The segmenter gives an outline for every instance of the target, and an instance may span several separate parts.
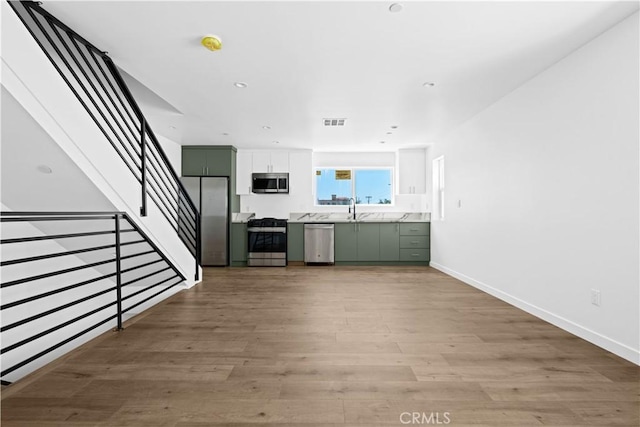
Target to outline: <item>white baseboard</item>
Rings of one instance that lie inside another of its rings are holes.
[[[527,312],[558,327],[619,356],[637,365],[640,365],[640,351],[632,348],[575,323],[571,321],[520,299],[484,283],[483,283],[438,263],[430,262],[430,266],[465,283],[483,291],[495,297]]]

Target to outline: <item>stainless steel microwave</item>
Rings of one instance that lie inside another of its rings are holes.
[[[289,173],[252,173],[252,193],[289,193]]]

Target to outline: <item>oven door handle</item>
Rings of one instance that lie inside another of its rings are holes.
[[[248,227],[246,232],[261,233],[286,233],[286,227]]]

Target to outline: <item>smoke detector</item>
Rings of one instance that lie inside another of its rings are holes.
[[[206,48],[209,50],[213,51],[217,51],[221,49],[222,47],[222,43],[220,37],[215,35],[209,34],[210,35],[205,35],[201,40],[201,44]]]

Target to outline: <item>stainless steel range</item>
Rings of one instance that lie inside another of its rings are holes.
[[[248,223],[248,266],[287,266],[287,220],[283,219],[267,218],[261,219],[251,219]]]

